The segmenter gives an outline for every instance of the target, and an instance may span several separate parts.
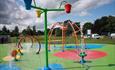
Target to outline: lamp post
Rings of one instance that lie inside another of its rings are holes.
[[[71,9],[71,6],[68,2],[65,6],[65,9],[60,9],[61,8],[57,9],[51,9],[43,8],[31,5],[32,1],[33,0],[24,0],[27,11],[28,10],[32,9],[31,8],[31,7],[36,9],[41,10],[44,12],[44,25],[45,29],[44,27],[45,31],[45,46],[46,60],[46,68],[45,66],[44,70],[52,70],[49,68],[48,55],[48,38],[47,25],[47,12],[52,11],[64,11],[65,10],[67,12],[65,13],[70,13]]]

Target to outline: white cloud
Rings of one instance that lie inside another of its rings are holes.
[[[79,11],[79,16],[85,16],[90,14],[86,11],[81,11],[80,13]]]
[[[83,15],[85,16],[89,14],[88,11],[88,10],[102,6],[106,4],[108,4],[112,2],[112,0],[79,0],[78,2],[74,3],[73,7],[74,5],[73,10],[73,12],[77,12],[80,16],[84,16]]]
[[[7,7],[7,11],[4,11],[6,12],[0,10],[0,15],[2,14],[9,15],[10,18],[7,21],[11,23],[12,24],[8,26],[10,27],[8,28],[13,29],[14,26],[18,25],[20,28],[21,29],[25,28],[26,26],[31,25],[31,26],[36,25],[37,28],[39,29],[43,29],[44,27],[44,16],[42,13],[41,18],[37,18],[36,15],[36,14],[35,10],[31,10],[29,11],[25,10],[23,0],[7,0],[11,3],[7,3],[4,5],[8,5],[5,7]],[[65,0],[71,3],[72,5],[72,13],[73,13],[77,14],[76,13],[80,16],[84,16],[92,14],[88,11],[94,8],[96,8],[102,6],[106,4],[108,4],[112,2],[112,0]],[[62,0],[35,0],[37,1],[37,5],[41,7],[48,8],[58,8],[60,4],[61,1],[64,1]],[[63,14],[67,14],[64,12],[52,12],[48,13],[48,25],[50,25],[50,24],[55,22],[54,19],[54,18],[58,17]],[[2,24],[2,26],[4,25],[6,24]],[[3,0],[3,1],[7,2],[4,0]],[[1,29],[1,24],[0,27]],[[1,0],[0,2],[2,2]]]

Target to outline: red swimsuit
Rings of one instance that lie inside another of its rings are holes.
[[[13,56],[11,57],[16,57],[17,53],[18,54],[17,50],[13,50],[11,54]]]

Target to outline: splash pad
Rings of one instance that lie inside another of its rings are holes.
[[[77,50],[69,50],[62,52],[58,52],[54,54],[53,55],[57,57],[69,60],[80,60],[80,57],[77,55],[79,55],[79,51]],[[104,52],[95,50],[87,50],[86,52],[87,56],[84,58],[87,60],[97,59],[102,58],[108,55],[106,54],[108,53]]]

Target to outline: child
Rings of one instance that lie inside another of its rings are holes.
[[[18,60],[16,57],[19,52],[22,56],[23,54],[20,49],[16,49],[18,50],[14,50],[11,52],[11,56],[15,58],[14,59],[15,61],[19,61]]]

